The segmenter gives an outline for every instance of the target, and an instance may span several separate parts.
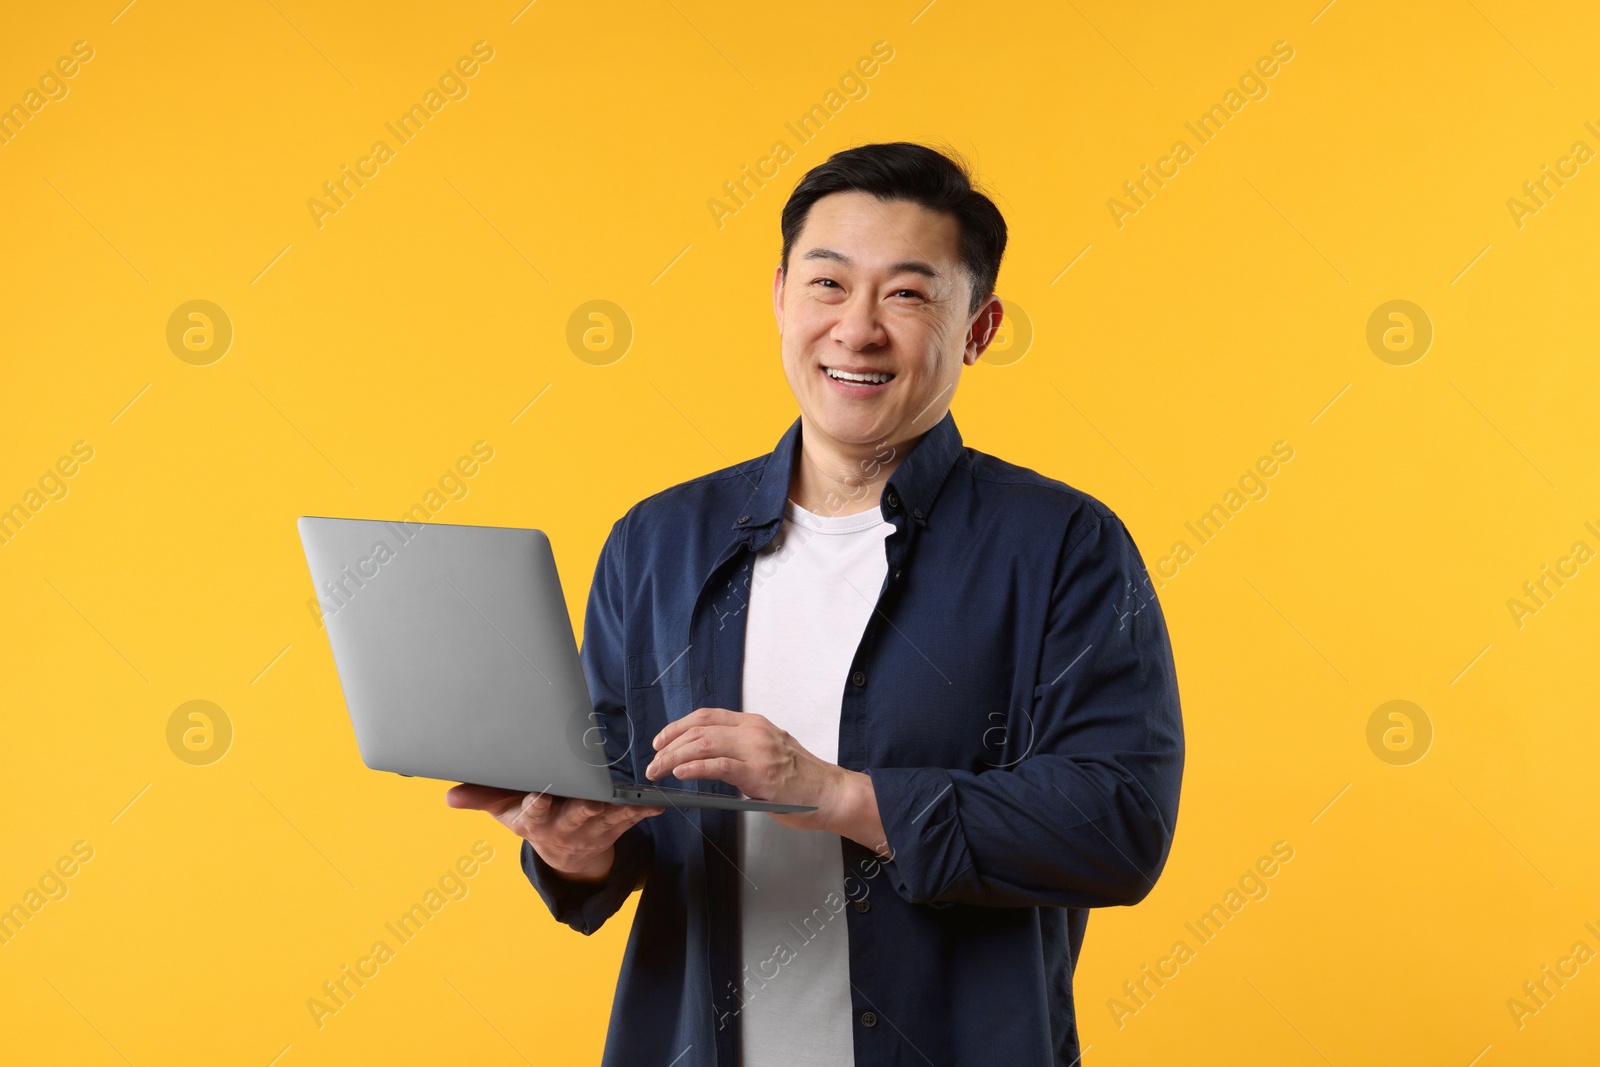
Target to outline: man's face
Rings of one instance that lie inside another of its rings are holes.
[[[787,273],[780,264],[774,280],[774,305],[780,334],[784,372],[802,411],[804,431],[849,446],[901,441],[929,430],[948,410],[962,366],[973,364],[992,339],[1001,319],[1001,302],[991,296],[974,316],[968,313],[972,282],[959,260],[959,225],[955,218],[907,201],[881,201],[866,193],[844,191],[815,201],[791,250]]]

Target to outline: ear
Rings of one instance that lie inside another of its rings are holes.
[[[785,285],[785,271],[781,263],[776,267],[773,282],[773,307],[780,337],[783,329],[783,297]]]
[[[964,365],[973,365],[994,340],[1004,315],[1003,306],[999,297],[991,293],[989,298],[980,308],[969,325],[963,356]]]

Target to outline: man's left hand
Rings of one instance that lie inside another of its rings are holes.
[[[730,783],[751,799],[816,806],[815,812],[772,815],[780,823],[797,829],[826,830],[857,841],[883,855],[884,836],[870,776],[819,759],[763,715],[717,708],[701,708],[667,725],[652,741],[657,754],[644,772],[653,782],[670,774],[681,780],[714,779]]]

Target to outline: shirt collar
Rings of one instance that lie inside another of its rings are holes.
[[[895,522],[900,515],[925,525],[944,481],[963,450],[963,441],[951,411],[947,411],[937,424],[920,437],[900,461],[888,481],[878,505],[886,521]],[[784,433],[762,467],[760,479],[740,509],[732,528],[748,532],[771,526],[775,528],[783,516],[788,497],[788,487],[800,447],[802,421],[797,417]],[[759,540],[770,540],[770,533]]]

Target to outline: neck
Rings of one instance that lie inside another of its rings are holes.
[[[800,453],[790,479],[789,498],[801,507],[820,515],[839,516],[857,514],[878,506],[884,485],[922,434],[899,440],[887,439],[862,444],[839,441],[826,436],[802,419]]]

